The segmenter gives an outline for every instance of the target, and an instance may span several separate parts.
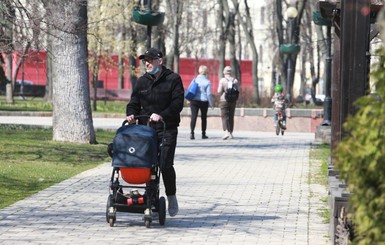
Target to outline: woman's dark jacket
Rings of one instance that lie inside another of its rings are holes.
[[[163,119],[166,124],[167,128],[175,128],[179,126],[180,120],[180,113],[183,109],[184,97],[184,90],[182,81],[180,76],[164,66],[162,66],[162,72],[156,81],[155,77],[147,73],[139,78],[135,85],[129,102],[126,108],[126,115],[147,115],[149,116],[153,113],[159,114]]]

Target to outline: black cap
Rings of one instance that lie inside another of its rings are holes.
[[[152,59],[157,58],[162,58],[163,56],[162,52],[159,50],[155,48],[149,48],[145,53],[139,56],[139,59],[144,59],[145,57],[154,58]]]

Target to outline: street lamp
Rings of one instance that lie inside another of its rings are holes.
[[[297,9],[295,7],[291,6],[292,7],[288,7],[286,11],[286,14],[289,19],[291,18],[292,19],[297,17],[298,13]]]
[[[290,45],[292,45],[294,40],[293,41],[294,27],[294,21],[298,14],[298,12],[296,8],[291,6],[292,7],[288,7],[286,11],[286,15],[288,19],[288,41]],[[287,99],[290,103],[291,101],[291,89],[293,73],[294,72],[293,67],[292,53],[288,53],[288,57],[287,76]]]
[[[133,14],[133,18],[135,22],[139,24],[146,25],[147,27],[147,43],[146,47],[149,48],[151,47],[151,38],[152,26],[156,26],[161,24],[164,20],[165,13],[152,10],[151,1],[152,0],[148,0],[146,9],[140,9],[137,5],[134,9]]]

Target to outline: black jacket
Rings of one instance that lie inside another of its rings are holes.
[[[179,126],[180,120],[180,113],[183,109],[184,97],[184,90],[182,81],[180,76],[164,66],[162,66],[162,72],[156,81],[153,75],[146,73],[140,77],[134,86],[131,98],[126,108],[126,115],[147,115],[149,116],[154,113],[161,115],[168,128],[175,128]]]

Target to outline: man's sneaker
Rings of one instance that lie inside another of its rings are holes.
[[[169,195],[171,196],[167,196],[168,202],[168,211],[170,216],[173,217],[176,215],[177,215],[178,211],[179,211],[178,204],[177,200],[176,195]]]
[[[233,135],[231,134],[233,133],[228,134],[231,135],[229,137],[230,139],[234,139]]]

